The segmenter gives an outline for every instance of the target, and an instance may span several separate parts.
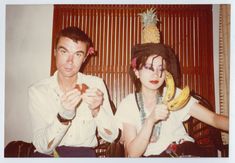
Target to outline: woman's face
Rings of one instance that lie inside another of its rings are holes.
[[[165,73],[164,71],[166,67],[166,63],[165,62],[161,56],[154,55],[150,55],[152,56],[149,56],[145,63],[140,70],[135,70],[135,75],[136,73],[137,78],[139,78],[142,85],[142,89],[145,88],[153,90],[156,90],[161,87],[164,82],[165,78]]]

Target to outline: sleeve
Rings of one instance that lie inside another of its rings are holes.
[[[31,87],[28,92],[29,100],[29,109],[31,117],[32,124],[33,130],[33,143],[37,151],[43,153],[47,154],[51,154],[53,151],[58,145],[64,136],[70,126],[70,123],[69,125],[65,125],[61,124],[57,118],[56,114],[51,114],[51,113],[48,107],[48,103],[47,103],[45,98],[46,98],[45,92],[41,91],[35,87]]]
[[[130,95],[128,96],[124,99],[123,99],[119,105],[115,115],[115,120],[118,127],[122,130],[123,130],[123,123],[126,123],[131,124],[135,126],[138,120],[137,119],[135,115],[137,114],[138,117],[138,112],[135,111],[139,109],[135,107],[137,107],[135,103],[134,104],[134,100],[129,97],[131,97]]]
[[[183,122],[189,119],[190,118],[189,111],[191,107],[193,104],[198,102],[196,99],[191,96],[187,104],[181,109],[177,111],[174,111],[174,113],[177,118],[178,119]],[[176,96],[179,95],[182,90],[178,88],[176,90]]]
[[[102,79],[99,85],[99,89],[104,93],[104,98],[103,105],[100,106],[100,110],[98,114],[94,119],[98,129],[98,134],[105,140],[109,142],[112,142],[117,138],[118,134],[118,128],[116,125],[115,121],[114,120],[114,116],[111,107],[107,90],[105,85]]]

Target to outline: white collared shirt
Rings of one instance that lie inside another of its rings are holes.
[[[85,83],[90,88],[97,88],[104,93],[104,100],[99,112],[97,116],[93,118],[90,110],[87,104],[83,102],[78,106],[75,117],[69,125],[65,125],[58,121],[57,115],[59,111],[64,110],[60,102],[60,96],[63,94],[59,87],[57,79],[57,71],[53,76],[38,82],[38,83],[32,85],[29,89],[29,108],[33,129],[33,143],[37,151],[42,153],[51,154],[55,147],[65,145],[65,146],[86,147],[93,147],[97,146],[96,129],[98,129],[98,133],[105,141],[112,142],[117,137],[118,133],[118,129],[115,124],[108,96],[107,90],[104,83],[102,79],[94,76],[78,73],[78,77],[77,84]],[[108,129],[111,132],[107,132]],[[53,142],[50,144],[48,143]]]
[[[159,138],[156,142],[152,143],[149,143],[146,150],[143,156],[158,155],[162,152],[173,142],[178,142],[182,140],[195,142],[194,141],[194,139],[189,136],[184,127],[183,122],[189,119],[190,115],[188,114],[190,108],[197,100],[192,97],[191,97],[187,105],[185,105],[183,109],[176,111],[174,111],[170,112],[168,119],[166,121],[162,121],[162,124],[160,132]],[[130,94],[124,99],[123,99],[119,106],[115,115],[115,120],[121,131],[123,127],[123,123],[128,123],[136,127],[137,133],[140,132],[142,126],[141,122],[140,113],[135,99],[135,95],[134,94]],[[181,91],[181,90],[177,88],[176,93],[176,97]],[[146,116],[147,116],[151,113],[147,112],[146,112]],[[164,97],[165,90],[164,88],[164,92],[163,95]]]

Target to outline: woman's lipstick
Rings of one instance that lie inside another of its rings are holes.
[[[153,84],[158,84],[159,81],[157,80],[150,80],[152,81],[148,81]]]

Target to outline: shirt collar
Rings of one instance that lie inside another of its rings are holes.
[[[60,96],[64,93],[60,90],[60,89],[57,78],[58,74],[58,72],[56,69],[55,73],[51,76],[52,81],[51,84],[52,89],[54,89],[56,93]],[[83,83],[83,80],[84,74],[83,74],[80,72],[78,72],[77,82],[75,83],[79,84]]]

